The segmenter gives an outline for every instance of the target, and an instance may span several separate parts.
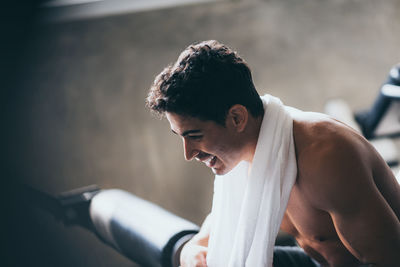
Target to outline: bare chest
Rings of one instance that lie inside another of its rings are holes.
[[[315,208],[304,198],[295,185],[290,196],[287,208],[281,225],[281,229],[297,238],[300,237],[307,239],[310,241],[317,241],[319,242],[338,237],[337,236],[331,217],[328,213]]]
[[[356,258],[348,251],[340,240],[337,234],[331,217],[328,213],[313,207],[301,193],[295,185],[292,190],[283,220],[281,224],[281,229],[295,237],[297,242],[306,252],[309,255],[319,262],[324,265],[336,266],[338,264],[341,266],[358,266]]]

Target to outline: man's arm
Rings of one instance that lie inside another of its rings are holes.
[[[211,219],[209,214],[203,223],[199,233],[195,235],[192,239],[185,244],[181,252],[180,257],[180,262],[182,267],[206,267],[206,259],[208,248],[208,242],[210,233],[211,223]]]
[[[376,266],[399,266],[400,260],[400,223],[397,217],[380,192],[374,182],[369,154],[376,152],[361,143],[345,140],[334,140],[331,148],[326,148],[321,152],[317,152],[318,159],[310,164],[309,173],[310,179],[306,185],[309,198],[316,207],[325,211],[330,214],[340,240],[351,253],[362,262]]]

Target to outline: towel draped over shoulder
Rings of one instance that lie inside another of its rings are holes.
[[[270,95],[261,96],[264,108],[264,116],[260,130],[255,153],[252,164],[242,161],[235,168],[225,175],[215,177],[213,202],[211,215],[212,225],[208,246],[207,267],[240,267],[244,266],[253,267],[268,267],[272,266],[274,244],[289,198],[290,193],[297,175],[297,168],[293,135],[293,120],[290,114],[293,109],[283,105],[279,99]]]

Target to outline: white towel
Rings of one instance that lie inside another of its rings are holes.
[[[208,267],[268,267],[272,266],[274,244],[288,202],[289,196],[297,174],[297,168],[293,135],[293,120],[290,114],[295,109],[284,106],[278,98],[268,95],[261,97],[265,112],[260,131],[250,173],[249,172],[250,164],[244,161],[240,163],[231,171],[225,175],[215,177],[213,202],[211,215],[212,225],[208,247],[207,263]]]

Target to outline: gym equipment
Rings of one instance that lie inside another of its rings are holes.
[[[365,136],[377,150],[394,172],[398,172],[399,162],[399,154],[397,146],[393,139],[400,136],[400,63],[391,68],[387,79],[380,88],[378,96],[372,107],[368,111],[359,112],[354,114],[346,102],[341,99],[333,99],[327,102],[325,106],[325,113],[343,122]]]
[[[391,137],[392,136],[400,136],[400,63],[391,68],[387,79],[380,89],[379,94],[374,104],[370,110],[358,113],[355,114],[355,119],[359,124],[365,137],[369,139],[385,136]]]
[[[54,196],[42,192],[25,185],[19,186],[21,192],[29,203],[53,215],[57,220],[61,221],[66,225],[79,225],[94,233],[103,241],[133,261],[143,266],[154,267],[174,267],[179,266],[179,258],[181,247],[200,229],[197,225],[177,216],[154,204],[123,190],[113,189],[102,190],[94,185],[77,189]]]

